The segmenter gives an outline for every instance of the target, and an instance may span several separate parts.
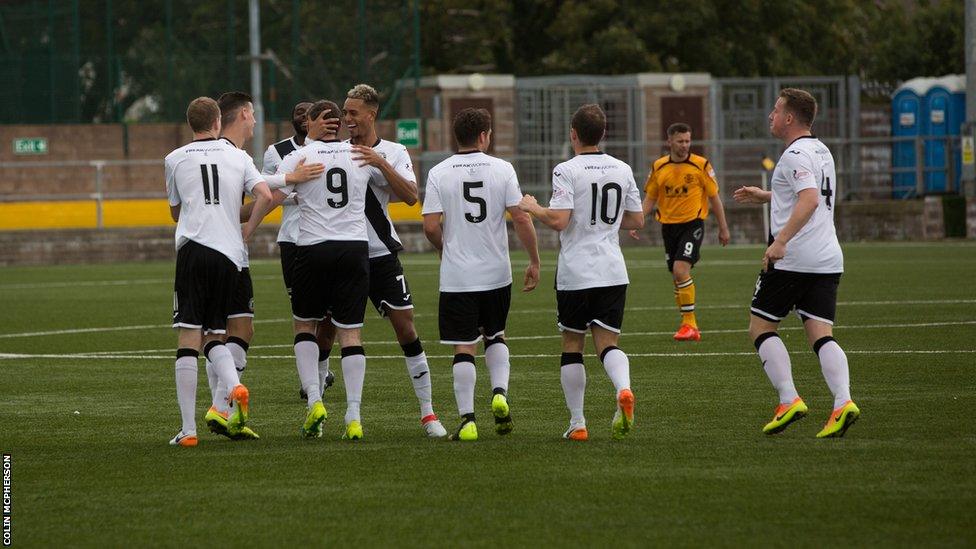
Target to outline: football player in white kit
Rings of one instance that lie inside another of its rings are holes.
[[[453,345],[455,354],[453,367],[454,387],[461,423],[451,440],[474,441],[478,438],[474,409],[474,396],[476,373],[474,356],[478,342],[484,339],[485,359],[492,386],[491,406],[497,433],[503,435],[512,432],[513,426],[507,395],[510,371],[509,351],[503,337],[511,299],[512,274],[509,253],[506,213],[510,214],[518,237],[529,256],[530,263],[525,273],[523,291],[532,291],[538,284],[540,263],[535,230],[531,218],[517,208],[521,194],[515,170],[509,162],[487,155],[491,137],[491,117],[487,110],[467,108],[458,112],[452,125],[459,151],[430,170],[427,180],[423,208],[425,236],[441,254],[439,310],[440,343]]]
[[[296,364],[301,384],[307,396],[308,411],[300,432],[306,437],[319,437],[322,433],[322,422],[327,416],[319,387],[317,325],[327,319],[336,326],[341,350],[341,363],[347,401],[343,439],[358,440],[363,438],[360,410],[366,363],[361,334],[369,285],[368,240],[365,213],[365,195],[374,169],[361,167],[353,158],[352,145],[339,141],[334,132],[330,132],[288,155],[279,166],[279,173],[289,173],[304,160],[325,165],[329,168],[323,175],[306,183],[288,186],[274,191],[276,200],[281,201],[294,191],[300,212],[291,301],[294,320]],[[338,117],[341,109],[332,101],[317,101],[309,108],[308,121]],[[244,230],[246,236],[267,212],[256,207]]]
[[[355,155],[354,160],[374,168],[373,175],[381,180],[371,183],[367,190],[365,214],[368,222],[370,273],[369,298],[379,314],[388,318],[403,352],[407,373],[420,405],[420,422],[427,436],[437,438],[448,435],[432,407],[432,384],[427,358],[415,327],[411,293],[397,254],[403,248],[387,210],[389,202],[404,202],[412,206],[419,198],[417,183],[409,153],[403,145],[378,138],[375,129],[375,121],[379,107],[379,96],[375,89],[365,84],[359,84],[348,91],[343,107],[343,121],[349,131]],[[330,324],[319,331],[320,349],[330,349],[336,331]]]
[[[779,433],[808,413],[808,407],[799,396],[794,385],[788,351],[775,330],[793,308],[803,323],[808,340],[819,359],[825,380],[834,397],[834,408],[817,437],[842,437],[860,415],[860,410],[850,397],[848,357],[832,336],[838,284],[843,270],[843,255],[835,232],[833,212],[837,183],[834,160],[829,149],[810,132],[817,112],[816,98],[804,90],[786,88],[781,91],[769,118],[770,133],[787,144],[773,172],[770,192],[754,187],[741,187],[733,194],[736,202],[755,203],[771,202],[769,245],[763,257],[763,269],[757,281],[751,307],[750,334],[768,377],[780,396],[773,419],[762,428],[765,434]]]
[[[276,240],[278,245],[283,279],[287,295],[291,296],[292,276],[297,245],[299,216],[299,210],[293,195],[283,200],[281,222]],[[265,153],[262,173],[267,175],[275,174],[283,158],[316,137],[309,137],[309,131],[307,113],[311,103],[302,101],[295,105],[292,112],[292,122],[295,132],[293,136],[269,145]],[[334,383],[334,376],[329,368],[329,359],[334,333],[331,323],[322,322],[319,326],[319,364],[320,390],[323,391]],[[325,130],[334,131],[339,128],[339,119],[324,120]],[[322,332],[328,329],[331,336],[324,345]],[[300,388],[300,396],[303,401],[308,400],[304,390]],[[275,185],[269,181],[269,186],[275,190]]]
[[[247,363],[247,353],[254,334],[254,291],[249,269],[248,250],[245,244],[244,251],[245,264],[240,273],[228,316],[225,344],[233,356],[239,377],[243,378]],[[244,149],[246,142],[253,137],[253,130],[256,123],[251,96],[243,92],[231,91],[223,94],[216,100],[221,111],[221,139],[235,147],[253,163],[253,159]],[[227,422],[232,412],[227,406],[226,394],[218,382],[210,360],[205,365],[212,396],[212,405],[204,418],[211,432],[237,439],[254,439],[259,437],[251,428],[245,427],[233,434],[227,429]],[[280,188],[289,183],[302,183],[320,175],[325,170],[321,164],[306,164],[297,166],[294,172],[284,175],[262,175],[270,189]],[[250,201],[241,208],[241,219],[246,222],[255,203]]]
[[[606,115],[597,104],[588,104],[580,107],[572,117],[570,138],[576,157],[554,167],[552,179],[553,190],[548,209],[541,207],[532,195],[524,195],[519,207],[559,233],[560,245],[556,278],[558,326],[562,334],[561,381],[572,419],[564,437],[571,440],[588,440],[588,435],[583,410],[586,377],[582,354],[587,330],[591,330],[595,349],[615,389],[616,410],[610,432],[615,439],[624,438],[631,430],[634,420],[634,395],[631,389],[629,359],[617,346],[624,316],[626,292],[629,279],[619,241],[619,230],[642,229],[644,218],[639,192],[630,166],[598,149],[606,129]]]
[[[177,222],[176,234],[177,262],[174,289],[173,327],[179,329],[176,368],[177,395],[182,419],[181,431],[170,441],[171,445],[189,447],[198,445],[195,418],[197,363],[201,346],[207,359],[212,363],[216,380],[235,409],[226,426],[231,434],[240,433],[249,415],[249,392],[239,379],[233,356],[222,341],[240,272],[245,264],[245,249],[240,226],[242,194],[246,191],[255,196],[257,207],[265,211],[273,206],[271,192],[249,157],[227,141],[219,139],[221,127],[219,106],[213,99],[202,97],[192,101],[187,110],[187,120],[193,132],[194,141],[170,153],[165,160],[165,180],[172,218]]]

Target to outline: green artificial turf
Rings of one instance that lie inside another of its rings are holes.
[[[368,365],[362,407],[365,440],[355,443],[340,441],[345,403],[340,371],[324,402],[330,412],[322,439],[302,440],[298,431],[304,415],[292,353],[290,315],[276,261],[253,264],[258,323],[244,380],[251,390],[252,426],[263,438],[236,443],[208,434],[201,420],[209,399],[201,362],[198,394],[200,445],[192,450],[167,446],[180,424],[174,382],[175,335],[170,327],[173,264],[159,263],[0,268],[0,451],[12,455],[12,540],[15,547],[66,544],[91,546],[292,545],[314,543],[329,546],[589,546],[708,545],[843,546],[976,544],[976,431],[971,420],[976,398],[976,247],[973,243],[847,244],[835,335],[850,357],[852,393],[863,414],[844,439],[814,439],[833,404],[817,363],[795,316],[783,322],[781,336],[791,352],[797,387],[811,408],[810,416],[774,438],[760,433],[777,402],[745,330],[762,249],[706,247],[695,274],[701,343],[676,343],[670,338],[679,321],[661,248],[626,248],[631,279],[621,348],[631,356],[632,383],[637,399],[635,430],[627,441],[610,440],[613,388],[588,346],[586,411],[591,440],[576,444],[560,439],[568,420],[559,379],[560,340],[555,326],[554,253],[544,254],[543,282],[533,294],[518,293],[525,255],[515,254],[516,285],[506,334],[512,353],[510,399],[516,430],[508,437],[495,436],[489,410],[490,388],[482,356],[478,358],[479,442],[467,444],[425,439],[405,365],[388,323],[369,309],[364,334]],[[435,409],[450,431],[458,425],[451,378],[451,349],[437,343],[437,258],[431,254],[402,256],[416,306],[417,326],[430,360]]]

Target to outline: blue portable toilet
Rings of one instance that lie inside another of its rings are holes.
[[[933,137],[925,142],[925,188],[927,193],[944,193],[951,188],[958,190],[961,170],[961,154],[953,140],[946,139],[950,136],[959,136],[965,117],[965,75],[948,75],[934,80],[922,99],[922,107],[925,114],[920,128],[923,135]],[[947,168],[947,149],[950,145],[954,148],[952,171]],[[951,171],[955,178],[950,182],[948,176]]]
[[[923,108],[923,99],[935,78],[919,77],[907,81],[894,92],[892,100],[892,136],[897,137],[912,138],[923,135],[922,127],[924,115]],[[894,141],[892,153],[892,167],[901,170],[893,173],[893,197],[901,199],[912,195],[916,190],[916,162],[922,160],[916,158],[916,145],[914,140]]]

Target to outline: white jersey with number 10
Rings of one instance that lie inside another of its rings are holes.
[[[559,234],[561,247],[558,258],[556,290],[574,290],[621,285],[630,283],[619,243],[619,233],[624,211],[642,212],[639,192],[629,165],[603,152],[581,154],[556,166],[553,171],[552,184],[553,188],[549,208],[555,210],[572,210],[569,225]]]

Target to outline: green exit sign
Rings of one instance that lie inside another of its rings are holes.
[[[13,153],[17,155],[39,155],[48,153],[48,142],[46,138],[40,137],[34,138],[13,138]]]
[[[419,148],[421,144],[420,129],[420,119],[399,119],[396,123],[396,134],[397,142],[409,148]]]

